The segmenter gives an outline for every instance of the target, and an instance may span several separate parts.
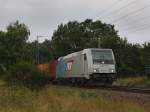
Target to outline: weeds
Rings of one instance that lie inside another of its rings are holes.
[[[65,87],[51,86],[49,86],[39,91],[31,91],[30,89],[17,87],[11,88],[6,87],[2,88],[0,88],[0,112],[144,112],[144,109],[137,104],[134,103],[125,99],[116,99],[115,101],[106,99],[97,95],[96,92],[88,90],[74,89],[69,88]]]
[[[150,87],[150,78],[144,77],[130,77],[128,78],[118,79],[115,83],[115,85],[127,86],[132,87]]]

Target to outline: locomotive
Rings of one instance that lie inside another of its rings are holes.
[[[53,80],[53,82],[69,82],[77,84],[94,83],[112,84],[113,82],[116,78],[116,73],[115,60],[114,55],[112,49],[107,49],[93,48],[89,48],[78,52],[75,52],[59,58],[58,59],[57,61],[51,61],[49,64],[49,71],[52,76]]]

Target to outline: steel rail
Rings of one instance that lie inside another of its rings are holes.
[[[76,88],[89,89],[104,90],[109,90],[123,92],[134,93],[145,94],[149,94],[150,96],[150,88],[144,88],[136,87],[122,86],[111,86],[97,85],[81,85],[83,86],[79,85],[72,85],[68,84],[70,85],[66,84],[68,85],[64,84],[66,85],[60,84],[58,85],[60,86],[71,87]]]

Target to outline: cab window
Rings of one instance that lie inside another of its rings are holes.
[[[87,58],[86,54],[84,54],[84,55],[84,59],[86,62]]]

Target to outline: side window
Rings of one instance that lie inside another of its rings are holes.
[[[84,54],[84,55],[84,59],[86,62],[87,58],[86,54]]]

